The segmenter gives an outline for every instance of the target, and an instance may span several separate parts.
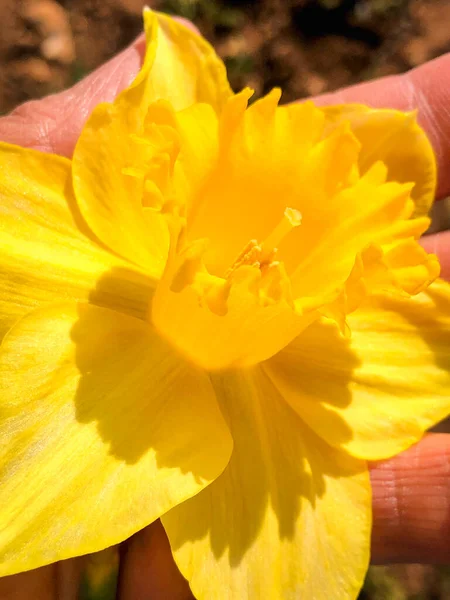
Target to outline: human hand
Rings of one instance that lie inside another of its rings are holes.
[[[450,484],[447,480],[450,461],[450,435],[430,434],[417,445],[401,455],[372,467],[374,514],[372,557],[374,563],[399,562],[450,563],[450,552],[447,541],[450,530]],[[71,89],[43,100],[27,103],[0,121],[0,140],[70,157],[84,122],[95,105],[104,101],[110,101],[133,80],[139,69],[144,49],[144,40],[140,38],[134,45]],[[404,110],[419,109],[419,120],[431,139],[437,155],[439,167],[438,199],[450,194],[450,117],[446,109],[450,96],[450,84],[446,86],[442,74],[450,70],[450,56],[445,56],[406,74],[360,85],[318,98],[316,103],[331,104],[346,102],[361,102],[376,107],[388,107]],[[161,526],[157,523],[137,534],[124,544],[120,575],[120,600],[155,598],[190,598],[187,585],[178,573],[172,560],[167,540]],[[76,586],[75,560],[0,580],[0,596],[2,600],[33,598],[40,600],[75,598],[69,588]],[[423,243],[427,249],[439,255],[443,276],[450,279],[450,231],[427,237]]]

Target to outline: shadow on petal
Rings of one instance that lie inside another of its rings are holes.
[[[414,327],[416,332],[427,345],[434,358],[435,364],[449,374],[449,386],[450,384],[450,283],[438,280],[420,295],[408,301],[391,297],[380,298],[379,305],[386,312],[396,313]]]
[[[160,336],[146,319],[153,291],[146,278],[133,271],[116,269],[99,280],[90,297],[92,303],[105,304],[108,297],[115,294],[117,311],[79,304],[77,321],[70,332],[75,348],[75,360],[80,376],[75,399],[76,419],[81,423],[94,423],[102,440],[107,444],[111,455],[128,464],[136,464],[146,456],[154,455],[157,467],[163,469],[177,469],[182,473],[190,473],[198,483],[217,477],[217,462],[224,453],[224,448],[216,448],[224,434],[227,447],[229,436],[215,399],[214,391],[206,374],[187,362]],[[123,292],[124,304],[120,305],[115,293],[118,288]]]
[[[88,300],[91,304],[112,309],[118,312],[143,320],[147,318],[154,291],[155,285],[154,281],[146,275],[132,268],[116,267],[109,272],[105,274],[97,281],[96,286],[90,293]]]
[[[307,551],[310,543],[312,551],[324,534],[320,530],[327,527],[321,517],[314,523],[315,512],[322,516],[324,502],[328,504],[338,481],[363,476],[366,463],[349,457],[340,451],[333,449],[311,431],[283,399],[261,366],[245,371],[214,374],[212,381],[234,441],[234,450],[228,466],[222,475],[200,494],[172,510],[162,518],[176,557],[188,552],[189,547],[203,544],[207,540],[217,562],[222,564],[224,569],[244,569],[257,559],[257,553],[264,553],[267,561],[282,562],[282,547],[292,542],[298,546],[298,552]],[[183,558],[179,564],[185,576],[190,576],[183,568]],[[340,499],[338,491],[335,499],[338,507]]]
[[[280,394],[281,401],[286,401],[309,426],[326,440],[328,432],[332,434],[333,445],[340,446],[350,441],[353,436],[352,430],[340,413],[352,403],[353,393],[350,386],[355,372],[361,364],[361,360],[351,348],[352,340],[341,335],[336,325],[330,321],[322,320],[312,324],[288,346],[275,356],[264,363],[263,368]]]

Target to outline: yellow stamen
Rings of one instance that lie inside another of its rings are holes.
[[[298,210],[288,207],[284,211],[282,219],[262,244],[255,239],[250,240],[238,256],[230,269],[225,273],[227,278],[239,268],[245,265],[252,266],[262,269],[271,265],[274,261],[278,245],[292,230],[300,225],[302,220],[302,215]]]
[[[302,216],[298,210],[288,207],[287,207],[284,212],[282,219],[262,244],[263,252],[262,250],[261,261],[263,263],[272,262],[274,254],[275,254],[279,245],[286,235],[301,224]]]
[[[257,240],[252,239],[254,240],[250,240],[238,256],[234,262],[231,268],[227,271],[226,276],[227,277],[233,272],[243,265],[254,266],[260,267],[259,262],[262,250],[261,246],[258,244]]]

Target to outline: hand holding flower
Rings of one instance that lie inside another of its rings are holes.
[[[427,225],[425,214],[434,193],[434,168],[430,147],[411,116],[356,107],[319,110],[308,104],[279,110],[274,94],[246,109],[246,93],[231,98],[219,66],[200,41],[167,26],[168,39],[195,50],[182,69],[176,56],[162,70],[149,52],[140,78],[112,104],[96,108],[82,131],[71,162],[4,147],[4,194],[8,197],[5,251],[12,288],[7,311],[3,363],[8,384],[6,423],[12,449],[4,481],[14,502],[4,539],[7,573],[94,550],[119,541],[161,515],[179,566],[198,597],[211,597],[212,590],[229,589],[240,599],[248,588],[256,598],[262,585],[276,598],[299,589],[309,597],[354,597],[367,566],[370,519],[367,473],[363,461],[390,457],[419,439],[423,430],[447,413],[448,318],[446,285],[440,284],[414,299],[437,276],[436,263],[413,241]],[[80,112],[73,101],[91,82],[35,106],[73,114],[62,123],[57,113],[26,128],[27,107],[3,123],[4,139],[70,156],[84,120],[100,99],[113,100],[119,83],[103,84],[97,97],[84,96]],[[19,493],[12,473],[32,471],[34,465],[45,465],[41,476]],[[375,540],[391,539],[376,529],[388,521],[375,486]],[[420,77],[416,75],[347,92],[360,101],[371,90]],[[133,49],[104,69],[103,78],[121,65],[138,65]],[[37,183],[36,194],[51,204],[43,212],[26,202],[29,191]],[[167,93],[167,73],[180,85],[168,95],[172,104],[152,102]],[[70,481],[57,490],[55,476],[66,464]],[[24,230],[17,215],[30,213],[25,228],[38,223],[36,234]],[[439,161],[449,155],[433,128]],[[390,472],[385,466],[373,470],[375,484]],[[386,542],[373,553],[396,558]],[[18,186],[11,173],[20,166],[23,179]],[[130,580],[124,592],[141,598]],[[123,581],[133,564],[126,558]],[[88,525],[90,516],[98,523],[98,532]],[[349,343],[338,330],[353,332]],[[450,184],[442,178],[439,194]]]

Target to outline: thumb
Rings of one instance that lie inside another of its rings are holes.
[[[43,99],[28,102],[20,106],[7,116],[0,118],[0,140],[10,143],[70,157],[85,122],[95,106],[101,102],[111,102],[121,90],[125,89],[133,81],[141,66],[145,49],[145,36],[140,36],[133,44],[71,88]]]

